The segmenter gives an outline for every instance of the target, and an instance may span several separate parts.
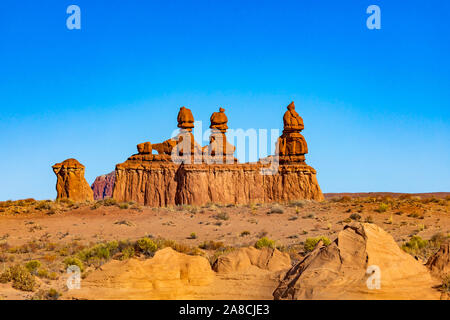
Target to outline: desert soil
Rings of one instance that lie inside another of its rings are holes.
[[[438,194],[432,197],[367,195],[350,197],[334,194],[322,202],[309,201],[305,200],[283,204],[262,204],[231,206],[224,206],[213,204],[203,207],[183,206],[167,208],[153,208],[130,204],[96,205],[92,203],[76,204],[64,204],[52,202],[46,207],[30,201],[30,205],[15,206],[10,203],[0,206],[0,271],[18,263],[25,263],[30,260],[39,260],[48,270],[62,276],[65,272],[62,261],[68,255],[60,250],[66,246],[77,246],[81,247],[112,240],[135,240],[145,237],[170,239],[191,247],[195,247],[206,241],[222,242],[226,246],[236,247],[253,246],[257,240],[264,236],[274,240],[280,249],[290,253],[294,263],[302,256],[303,243],[307,238],[325,236],[333,240],[346,223],[355,220],[375,223],[391,234],[399,245],[409,240],[414,234],[429,240],[434,234],[450,234],[450,203],[448,194]],[[0,299],[31,299],[35,293],[21,291],[11,288],[11,284],[0,284]],[[64,276],[57,279],[39,279],[41,288],[53,288],[64,291]]]

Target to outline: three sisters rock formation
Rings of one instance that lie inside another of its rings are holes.
[[[225,204],[243,204],[261,202],[274,202],[301,199],[323,200],[323,196],[316,177],[316,171],[305,163],[305,155],[308,151],[306,140],[300,132],[304,129],[303,121],[296,111],[292,101],[283,117],[284,129],[276,144],[276,154],[254,163],[239,163],[234,156],[235,147],[227,141],[226,135],[228,119],[223,108],[211,115],[210,120],[211,132],[208,145],[203,147],[195,141],[192,131],[194,127],[194,118],[190,109],[181,107],[177,117],[179,132],[176,136],[163,142],[154,144],[146,142],[137,145],[138,153],[131,156],[124,162],[116,166],[115,179],[108,177],[115,184],[111,196],[118,201],[131,201],[150,206],[164,206],[190,204],[195,205],[203,205],[210,202]],[[91,200],[92,195],[85,192],[66,192],[67,188],[57,187],[58,198],[72,198],[75,194],[78,200]],[[106,179],[100,179],[99,183],[105,184],[100,186],[94,182],[93,187],[96,192],[96,198],[101,198],[102,190],[110,189],[105,183]],[[60,171],[55,170],[60,186],[60,180],[70,185],[85,185],[77,182],[72,183],[70,178],[60,177]]]

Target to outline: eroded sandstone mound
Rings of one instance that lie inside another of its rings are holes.
[[[55,164],[52,168],[57,177],[57,182],[56,186],[57,194],[57,199],[68,199],[79,202],[86,201],[91,201],[94,199],[92,190],[84,177],[85,171],[85,167],[75,159],[68,159],[60,163]]]
[[[111,173],[97,177],[91,186],[92,191],[93,189],[94,196],[94,200],[101,200],[103,199],[112,197],[115,179],[115,171],[111,172]]]
[[[98,270],[92,271],[82,282],[80,290],[69,291],[66,298],[87,299],[188,299],[204,300],[227,299],[272,299],[272,293],[280,279],[281,274],[289,268],[286,264],[286,257],[280,253],[270,254],[271,251],[250,249],[251,255],[260,266],[252,265],[248,268],[221,273],[215,273],[211,268],[208,260],[200,256],[192,256],[177,252],[168,247],[157,252],[153,258],[145,260],[133,259],[125,261],[112,261],[105,264]],[[269,261],[270,268],[263,263]],[[286,268],[278,270],[285,264]],[[267,269],[275,269],[278,271],[271,271]]]
[[[166,248],[157,252],[153,258],[142,261],[136,259],[132,259],[125,261],[118,261],[114,260],[102,266],[102,270],[94,272],[83,280],[81,290],[72,292],[79,298],[95,299],[99,298],[104,299],[187,299],[195,292],[196,287],[206,286],[212,283],[214,279],[214,273],[211,269],[208,260],[199,256],[192,256],[176,252],[170,248]]]
[[[213,265],[213,270],[219,273],[227,274],[232,273],[249,271],[254,267],[270,271],[278,271],[287,269],[291,267],[291,261],[290,257],[287,253],[283,253],[276,249],[264,248],[259,250],[253,247],[246,248],[241,248],[234,251],[227,255],[219,257]]]
[[[324,198],[316,178],[316,171],[305,163],[306,142],[300,132],[303,128],[303,121],[295,110],[295,106],[291,102],[284,117],[284,131],[278,142],[280,153],[266,159],[271,161],[239,164],[233,155],[235,147],[228,143],[225,136],[228,120],[222,108],[211,116],[211,128],[210,145],[203,147],[196,143],[191,131],[194,125],[194,119],[190,110],[182,106],[178,115],[178,125],[180,132],[176,137],[157,144],[138,145],[138,154],[132,155],[126,162],[116,165],[116,180],[112,197],[119,201],[132,201],[151,206],[162,206],[188,204],[203,205],[210,202],[226,204],[242,204],[258,202],[275,202],[302,199],[323,200]],[[158,152],[157,156],[148,152],[150,147]]]
[[[434,255],[430,257],[426,264],[426,265],[431,271],[435,275],[441,278],[443,278],[450,275],[450,243],[449,241],[441,245],[440,249]]]
[[[439,293],[431,288],[436,284],[432,279],[428,269],[411,256],[401,250],[390,235],[376,225],[356,223],[345,227],[339,234],[336,240],[328,246],[319,245],[301,261],[289,270],[273,294],[275,299],[439,299]],[[376,280],[379,276],[380,281],[378,290]]]

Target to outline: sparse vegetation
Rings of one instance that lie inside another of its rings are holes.
[[[318,236],[320,237],[312,238],[308,238],[305,240],[304,247],[305,252],[309,252],[313,251],[317,244],[321,241],[322,241],[324,245],[328,246],[331,242],[329,238],[325,236]]]
[[[282,214],[284,213],[284,209],[280,206],[278,205],[274,205],[274,207],[273,205],[268,213],[269,214]]]
[[[219,220],[223,220],[225,221],[230,219],[229,215],[227,215],[229,214],[225,212],[221,212],[215,215],[214,216],[215,219]]]
[[[24,291],[34,291],[37,285],[34,277],[24,266],[20,265],[16,265],[9,268],[3,272],[0,276],[0,283],[12,282],[12,287],[19,290]]]
[[[260,249],[266,247],[271,248],[275,248],[276,245],[274,240],[272,240],[266,237],[261,237],[255,244],[255,248]]]
[[[380,203],[377,209],[376,210],[377,212],[382,213],[386,212],[388,210],[389,206],[388,204],[384,203]]]

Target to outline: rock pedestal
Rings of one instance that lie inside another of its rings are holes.
[[[175,138],[156,144],[138,145],[138,154],[132,155],[126,162],[116,165],[116,180],[112,197],[119,201],[132,201],[151,206],[164,206],[188,204],[204,205],[210,202],[226,204],[240,204],[287,201],[300,199],[323,200],[324,198],[316,178],[316,171],[304,162],[304,155],[307,151],[306,143],[299,131],[303,129],[303,121],[296,112],[292,102],[284,116],[285,129],[278,143],[282,145],[281,152],[274,157],[275,160],[280,158],[280,163],[273,174],[261,174],[272,165],[260,162],[239,164],[233,155],[235,147],[228,143],[225,136],[228,120],[222,108],[211,116],[211,127],[210,145],[202,147],[195,142],[192,133],[194,119],[190,110],[182,106],[178,115],[178,125],[180,132]],[[152,149],[158,151],[158,155],[147,152],[150,145]]]
[[[57,182],[56,186],[57,194],[57,199],[69,199],[77,202],[88,201],[93,201],[94,199],[92,190],[84,177],[85,167],[75,159],[68,159],[60,163],[55,164],[52,168],[57,177]]]

